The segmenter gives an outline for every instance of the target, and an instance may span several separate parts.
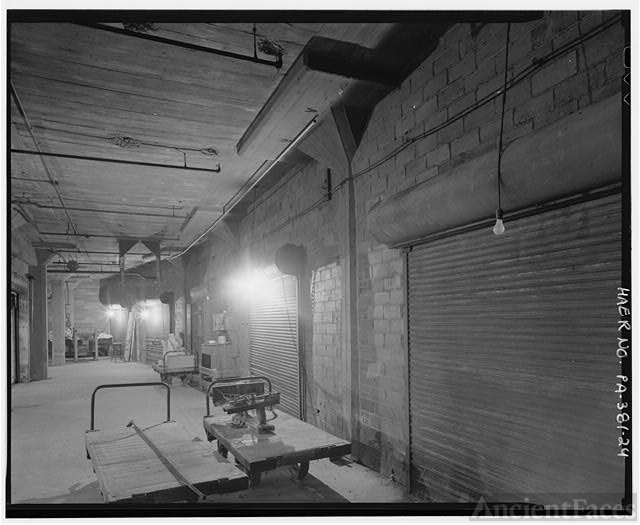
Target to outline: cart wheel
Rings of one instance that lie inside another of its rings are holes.
[[[222,457],[227,458],[228,456],[228,451],[225,446],[220,443],[220,441],[218,441],[217,446],[218,452]]]
[[[191,384],[192,378],[192,374],[186,374],[181,376],[182,384],[187,386]]]
[[[212,442],[214,439],[214,438],[210,433],[206,432],[206,437],[208,441],[208,442]]]
[[[260,484],[261,478],[261,473],[259,472],[250,472],[249,474],[250,482],[250,486],[257,486]]]
[[[309,462],[307,461],[305,462],[301,462],[299,465],[298,470],[297,479],[301,481],[305,478],[309,470]]]

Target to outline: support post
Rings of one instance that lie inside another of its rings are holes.
[[[61,279],[53,279],[51,285],[52,292],[51,303],[51,310],[50,314],[51,324],[49,328],[52,336],[52,357],[51,366],[59,366],[65,364],[65,337],[64,333],[65,329],[65,304],[64,281]]]
[[[48,332],[47,303],[47,277],[46,266],[53,254],[49,250],[43,249],[36,249],[36,255],[37,265],[29,267],[29,272],[33,277],[33,287],[32,316],[30,342],[29,376],[31,381],[41,380],[47,378],[48,363],[48,340],[47,336]]]
[[[77,329],[73,327],[73,336],[74,356],[74,362],[78,362],[78,346],[77,333]]]
[[[98,345],[97,332],[95,329],[93,333],[94,347],[94,360],[97,360],[98,358]]]
[[[344,278],[343,310],[345,345],[345,359],[343,363],[345,374],[345,388],[351,394],[343,397],[343,408],[348,426],[348,433],[347,438],[356,443],[359,439],[359,354],[357,304],[358,292],[357,282],[356,253],[355,197],[351,163],[357,148],[356,142],[344,106],[332,107],[332,115],[340,140],[346,163],[346,181],[343,190],[338,193],[340,200],[340,214],[342,227],[343,251],[345,258],[343,274]],[[354,447],[355,454],[358,448]]]

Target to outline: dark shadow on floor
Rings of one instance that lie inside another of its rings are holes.
[[[67,504],[71,503],[75,504],[84,503],[103,503],[98,482],[97,480],[87,484],[76,483],[70,487],[68,493],[45,498],[34,498],[12,503],[27,504],[59,504],[63,503]]]
[[[263,503],[309,502],[321,503],[348,502],[345,498],[311,475],[307,475],[303,481],[296,480],[297,472],[286,467],[281,468],[263,473],[260,485],[245,490],[226,494],[214,494],[203,504],[230,503],[240,503],[244,504]],[[34,498],[13,503],[28,504],[74,504],[103,503],[98,482],[95,481],[85,485],[77,484],[72,485],[67,493],[45,498]]]
[[[297,471],[292,468],[282,467],[262,473],[261,483],[246,490],[226,494],[212,495],[207,503],[215,504],[220,503],[271,503],[302,502],[328,503],[339,502],[348,503],[348,500],[313,476],[309,474],[301,481],[297,481]]]

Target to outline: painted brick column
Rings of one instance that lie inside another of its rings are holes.
[[[65,325],[65,282],[61,279],[52,280],[51,319],[51,327],[53,348],[52,349],[52,366],[65,365],[65,339],[64,335]]]
[[[30,370],[30,380],[33,381],[47,379],[48,358],[47,351],[47,333],[48,329],[47,324],[47,279],[46,266],[48,261],[51,256],[50,252],[42,250],[36,250],[37,266],[29,266],[30,273],[33,277],[33,315],[31,327]]]

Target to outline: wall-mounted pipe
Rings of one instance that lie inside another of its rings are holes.
[[[83,23],[79,22],[75,24],[86,27],[105,31],[117,34],[174,46],[194,51],[198,51],[221,56],[228,58],[245,61],[257,64],[271,66],[280,69],[283,63],[281,54],[276,55],[275,61],[257,58],[254,48],[254,56],[246,55],[223,50],[171,39],[151,34],[132,31],[112,26],[94,23]]]
[[[224,219],[237,203],[241,201],[270,171],[313,127],[317,121],[317,117],[314,117],[282,151],[266,169],[256,177],[254,181],[243,186],[244,190],[237,197],[238,193],[233,197],[224,205],[222,214],[201,234],[179,253],[169,257],[174,258],[179,257],[185,254],[213,229],[218,224]],[[254,177],[254,175],[260,171],[264,165],[263,163],[249,180],[250,182]]]
[[[167,169],[193,171],[199,172],[218,173],[222,171],[219,163],[215,169],[207,168],[189,167],[185,165],[171,165],[139,161],[130,161],[119,159],[101,157],[77,155],[29,150],[15,148],[11,148],[10,151],[13,154],[34,155],[42,157],[51,157],[105,163],[112,163],[148,167]]]

